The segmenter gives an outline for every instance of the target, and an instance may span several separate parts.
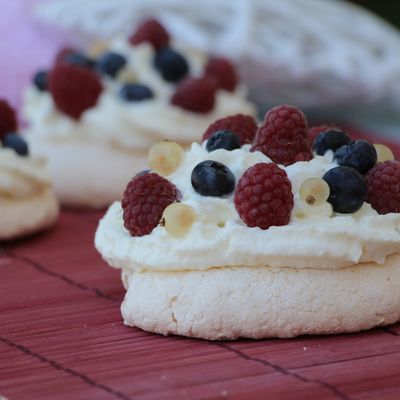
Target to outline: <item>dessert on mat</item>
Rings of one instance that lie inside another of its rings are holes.
[[[133,178],[126,188],[122,202],[115,202],[100,222],[95,239],[96,247],[110,265],[121,270],[127,292],[121,308],[125,324],[161,334],[174,334],[210,339],[289,337],[305,334],[328,334],[357,331],[393,323],[400,320],[400,162],[394,160],[390,148],[360,140],[353,141],[342,129],[328,126],[309,129],[304,114],[295,107],[283,105],[270,109],[258,130],[252,117],[228,117],[213,123],[204,134],[202,144],[195,143],[184,153],[176,143],[164,142],[153,147],[152,171],[145,171]]]
[[[33,233],[49,227],[54,224],[58,216],[58,202],[52,189],[51,182],[46,170],[46,164],[44,159],[30,156],[26,142],[17,132],[17,123],[14,111],[5,101],[0,100],[0,241],[13,239]]]
[[[178,41],[173,40],[161,24],[152,19],[142,24],[130,38],[117,38],[105,46],[95,46],[86,54],[65,48],[58,56],[50,70],[37,73],[30,88],[26,92],[24,114],[28,122],[27,135],[33,153],[48,157],[50,172],[55,184],[55,190],[64,205],[102,207],[120,198],[126,185],[136,172],[146,167],[148,148],[155,143],[166,138],[176,141],[183,145],[191,143],[215,119],[235,113],[254,114],[254,106],[246,99],[247,89],[240,83],[236,70],[229,60],[218,57],[211,57],[180,45]]]

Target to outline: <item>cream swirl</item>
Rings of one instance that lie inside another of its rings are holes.
[[[153,65],[154,51],[152,47],[145,43],[138,46],[131,46],[125,39],[116,39],[110,45],[110,49],[124,55],[128,61],[122,73],[129,73],[136,77],[136,81],[149,86],[154,92],[154,98],[141,102],[126,102],[118,96],[120,82],[107,79],[103,79],[104,89],[96,106],[84,112],[79,121],[75,121],[57,110],[49,93],[40,91],[32,86],[26,91],[23,112],[29,124],[27,134],[40,136],[56,141],[67,141],[72,139],[94,140],[130,149],[146,150],[155,142],[168,138],[187,145],[197,139],[213,121],[221,117],[237,113],[254,114],[256,109],[246,98],[247,90],[240,84],[233,93],[222,90],[217,91],[214,109],[206,114],[192,113],[169,103],[176,86],[163,80]],[[206,55],[175,44],[173,46],[184,54],[190,66],[191,76],[201,76],[206,60]]]
[[[0,148],[0,197],[15,198],[27,198],[36,194],[41,190],[50,186],[50,179],[45,170],[45,162],[43,159],[18,156],[13,150],[5,148]]]
[[[332,209],[326,204],[318,210],[317,215],[310,219],[297,218],[294,211],[288,226],[273,226],[266,230],[247,227],[236,213],[232,195],[226,198],[217,198],[201,196],[193,190],[190,179],[190,173],[198,162],[209,159],[220,162],[229,167],[237,181],[246,169],[259,162],[269,162],[269,158],[259,152],[249,152],[249,145],[233,151],[217,150],[209,153],[201,145],[193,144],[176,172],[167,178],[181,190],[183,203],[190,205],[196,211],[196,221],[187,235],[182,239],[173,238],[160,226],[156,227],[151,234],[140,237],[131,237],[123,225],[121,203],[114,203],[100,223],[95,240],[96,246],[106,260],[115,267],[139,271],[146,270],[170,271],[175,270],[204,270],[215,267],[249,266],[254,267],[272,266],[277,267],[336,269],[363,262],[372,262],[383,263],[388,255],[400,252],[400,214],[379,215],[366,203],[354,214],[332,216]],[[310,162],[299,162],[284,168],[291,180],[295,201],[295,209],[302,206],[299,196],[299,187],[304,180],[311,177],[322,177],[324,173],[335,165],[332,161],[332,153],[328,153],[324,156],[315,156]]]

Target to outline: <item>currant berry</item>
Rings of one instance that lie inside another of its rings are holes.
[[[149,163],[151,170],[163,176],[167,176],[173,173],[177,168],[181,162],[184,154],[182,147],[178,144],[174,142],[170,141],[162,141],[152,146],[149,151]]]
[[[161,224],[165,229],[169,235],[179,238],[185,236],[191,228],[196,219],[196,215],[194,209],[190,206],[185,204],[179,203],[172,203],[164,210],[163,215],[161,220]]]
[[[303,182],[300,188],[300,196],[302,200],[306,203],[311,206],[317,206],[327,201],[330,194],[329,186],[325,180],[319,178],[313,177],[308,179]]]

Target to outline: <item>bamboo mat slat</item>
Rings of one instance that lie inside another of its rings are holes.
[[[276,340],[221,342],[210,342],[177,337],[164,337],[125,327],[122,323],[119,309],[124,293],[118,272],[108,267],[93,248],[93,237],[101,212],[63,211],[59,222],[52,231],[3,246],[0,252],[0,394],[11,400],[30,399],[138,399],[142,400],[165,399],[205,399],[356,400],[400,400],[400,324],[356,334],[329,336],[304,337],[288,340]],[[399,156],[399,147],[394,146],[395,151]]]

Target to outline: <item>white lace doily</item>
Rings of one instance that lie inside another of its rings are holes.
[[[369,104],[387,100],[400,109],[400,37],[398,31],[377,17],[361,8],[341,0],[211,0],[193,1],[171,0],[55,0],[40,4],[36,11],[38,19],[86,40],[106,38],[122,33],[129,34],[137,23],[150,15],[159,18],[176,38],[209,52],[224,54],[236,60],[240,68],[242,76],[250,86],[254,100],[264,103],[290,102],[305,107],[323,107],[348,104]]]

